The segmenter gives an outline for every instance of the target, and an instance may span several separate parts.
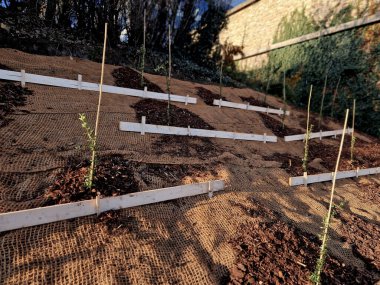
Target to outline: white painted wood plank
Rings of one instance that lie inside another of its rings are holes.
[[[352,178],[352,177],[368,175],[375,174],[380,174],[380,167],[375,167],[377,168],[361,169],[357,170],[359,171],[354,170],[344,171],[339,171],[336,178],[339,179]],[[309,175],[307,177],[307,184],[309,184],[321,182],[332,181],[333,177],[333,173],[321,173],[323,174]],[[294,186],[303,185],[305,182],[305,178],[302,176],[299,176],[295,177],[290,177],[289,180],[289,184],[290,186]]]
[[[209,186],[211,186],[211,191],[213,192],[220,191],[224,189],[224,181],[220,180],[215,180],[217,181],[212,181],[203,183],[184,185],[173,187],[160,189],[134,193],[120,196],[112,197],[101,199],[99,204],[100,212],[119,209],[132,207],[150,204],[165,201],[176,199],[184,197],[187,197],[209,193]]]
[[[220,180],[178,186],[147,191],[133,193],[125,195],[98,199],[98,205],[96,199],[38,208],[0,214],[0,232],[12,230],[20,228],[45,224],[58,221],[91,215],[114,209],[120,209],[144,205],[196,195],[207,194],[211,197],[213,192],[224,190],[224,181]]]
[[[143,129],[145,133],[165,134],[170,135],[195,136],[200,137],[219,138],[230,139],[245,140],[254,141],[277,142],[277,136],[268,136],[253,134],[242,133],[238,133],[222,131],[187,128],[174,127],[168,126],[145,124],[143,128],[141,123],[125,122],[119,122],[119,129],[122,131],[137,132],[141,133]]]
[[[318,132],[310,133],[310,139],[324,137],[329,137],[343,134],[343,130],[333,130],[335,131],[330,131]],[[286,142],[300,140],[304,140],[306,136],[306,134],[298,134],[300,135],[295,135],[285,136],[284,139]],[[346,134],[350,134],[352,131],[353,130],[349,128],[346,130]]]
[[[236,103],[222,100],[216,99],[214,99],[213,104],[213,105],[218,106],[222,106],[226,107],[233,108],[248,110],[260,112],[271,113],[280,115],[284,114],[284,111],[282,110],[257,106],[254,106],[246,104]],[[286,111],[286,115],[290,115],[290,111]]]
[[[47,76],[25,73],[25,82],[28,83],[38,84],[51,86],[69,88],[93,91],[99,91],[99,84],[95,83],[85,82],[80,82],[77,80],[72,80]],[[106,93],[110,93],[114,94],[131,96],[154,99],[161,100],[168,100],[168,94],[148,91],[139,90],[135,89],[118,87],[117,86],[103,85],[102,90]],[[20,81],[21,83],[22,77],[21,72],[17,72],[5,70],[0,70],[0,79],[15,81]],[[178,102],[196,104],[197,99],[193,97],[183,96],[172,94],[170,97],[171,101]]]
[[[340,32],[369,24],[379,22],[380,20],[380,13],[375,13],[377,14],[364,18],[357,19],[343,24],[342,24],[322,30],[291,39],[284,41],[279,43],[273,44],[268,47],[260,49],[246,56],[238,58],[234,61],[238,61],[259,55],[278,49],[297,44],[311,40],[316,39],[322,36],[328,35]]]
[[[13,212],[3,213],[0,214],[0,232],[21,228],[25,227],[45,224],[58,221],[63,220],[79,217],[96,214],[95,199],[78,202],[58,205],[44,207],[25,210]]]

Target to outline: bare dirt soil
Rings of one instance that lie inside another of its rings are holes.
[[[227,284],[311,284],[310,277],[315,268],[316,261],[319,256],[320,241],[318,237],[297,229],[294,225],[281,221],[279,214],[266,208],[253,200],[252,206],[245,209],[252,217],[250,222],[241,226],[237,231],[236,237],[230,241],[237,255],[237,260],[230,272]],[[322,277],[323,284],[373,284],[374,280],[368,272],[360,271],[353,267],[345,264],[334,256],[328,254]]]
[[[248,97],[240,96],[240,97],[244,102],[248,102],[250,105],[262,107],[267,107],[275,109],[277,109],[279,108],[275,107],[267,102],[265,102],[262,100],[257,99],[253,97]]]
[[[137,89],[144,89],[141,85],[141,74],[130,68],[126,67],[122,67],[114,70],[113,69],[112,76],[114,77],[116,86]],[[164,91],[157,85],[151,82],[147,79],[144,76],[144,86],[146,86],[149,91],[164,93]]]
[[[214,100],[218,100],[221,99],[224,101],[229,101],[223,96],[220,97],[220,95],[213,92],[205,88],[201,87],[197,87],[197,95],[202,98],[205,103],[206,104],[210,106],[214,106],[213,103]]]

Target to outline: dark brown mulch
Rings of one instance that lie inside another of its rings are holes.
[[[286,126],[286,117],[285,120],[285,124],[283,128],[282,124],[283,123],[279,121],[266,114],[262,113],[257,113],[260,115],[265,126],[273,132],[276,136],[280,137],[289,136],[287,135],[303,134],[302,130],[298,129],[290,128]]]
[[[281,163],[281,164],[280,168],[284,169],[286,172],[293,176],[299,176],[303,175],[304,169],[303,171],[302,164],[302,159],[298,157],[290,155],[291,154],[285,153],[277,153],[277,152],[272,155],[268,156],[263,156],[263,159],[267,161],[276,161]],[[317,169],[310,166],[307,167],[307,173],[310,174],[316,174],[321,172]]]
[[[143,86],[141,86],[141,75],[137,72],[130,68],[126,67],[120,67],[122,68],[113,69],[112,74],[115,80],[115,84],[120,87],[123,87],[137,89],[143,89]],[[144,77],[144,85],[147,86],[148,91],[158,92],[161,93],[165,93],[159,86],[153,83]]]
[[[197,87],[197,95],[202,98],[206,105],[214,106],[213,103],[214,100],[218,100],[220,99],[220,95],[212,92],[209,90],[205,88],[201,87]],[[224,97],[223,96],[221,97],[223,101],[229,101]]]
[[[365,202],[370,201],[373,203],[378,204],[380,205],[380,184],[374,180],[370,180],[364,179],[365,180],[360,180],[356,182],[357,186],[362,190],[356,192],[358,198],[363,201]]]
[[[190,126],[192,128],[213,130],[214,128],[204,121],[197,115],[185,109],[180,108],[174,105],[170,105],[170,124],[168,124],[167,108],[168,104],[164,102],[151,99],[144,99],[131,106],[136,112],[136,118],[140,121],[142,116],[146,116],[146,123],[160,125],[167,125],[179,127],[186,127]]]
[[[325,121],[322,117],[321,126],[321,128],[319,128],[319,118],[312,117],[310,118],[309,127],[312,125],[312,132],[319,132],[320,130],[324,131],[328,131],[335,130],[327,126]],[[304,118],[299,121],[301,127],[302,126],[306,131],[307,119],[307,118]]]
[[[247,211],[252,217],[251,222],[241,225],[237,232],[237,236],[231,242],[236,252],[236,262],[230,272],[228,284],[311,284],[310,277],[314,270],[316,262],[319,256],[320,241],[318,237],[302,231],[291,224],[287,223],[281,221],[278,214],[256,203]],[[322,284],[374,284],[374,278],[366,271],[361,271],[357,268],[346,264],[333,256],[327,255],[326,262],[321,276],[322,280]]]
[[[27,97],[34,93],[28,89],[7,81],[0,80],[0,127],[5,126],[9,121],[7,116],[15,111],[17,107],[26,105]],[[12,69],[0,63],[0,69],[11,70]]]
[[[353,254],[357,257],[364,261],[367,269],[376,272],[380,274],[380,225],[372,223],[357,215],[346,211],[338,211],[336,217],[342,221],[342,225],[341,228],[343,233],[344,241],[348,242],[352,246]]]
[[[91,199],[95,198],[98,194],[102,197],[117,196],[137,192],[145,185],[149,187],[156,185],[157,178],[166,184],[172,186],[179,185],[185,177],[202,177],[205,175],[217,176],[216,168],[203,164],[188,165],[188,164],[167,164],[144,163],[126,160],[117,155],[100,157],[95,167],[94,184],[91,190],[85,188],[85,180],[90,165],[88,161],[78,162],[77,159],[73,159],[69,162],[69,166],[57,176],[53,185],[49,187],[45,195],[46,200],[45,205],[59,204]],[[137,176],[141,180],[136,180]]]
[[[211,140],[207,138],[197,137],[175,136],[160,136],[153,144],[155,150],[155,154],[163,154],[167,153],[173,156],[182,157],[198,157],[204,160],[213,157],[219,156],[223,152],[219,145],[217,146],[211,142]]]
[[[95,167],[95,172],[93,189],[89,190],[84,185],[90,164],[88,161],[78,163],[74,161],[70,162],[70,163],[66,170],[59,175],[53,185],[49,187],[45,196],[48,199],[47,204],[59,204],[95,198],[99,193],[100,197],[116,196],[140,191],[138,183],[135,179],[131,167],[130,162],[119,156],[107,156],[109,157],[100,158]]]
[[[354,154],[354,160],[351,164],[350,147],[351,136],[346,135],[339,166],[339,171],[350,170],[356,169],[358,167],[365,168],[380,167],[380,143],[368,143],[357,139],[355,143]],[[309,154],[311,161],[315,158],[322,158],[321,164],[326,168],[332,172],[335,168],[335,167],[339,149],[339,144],[340,140],[337,139],[338,143],[334,144],[335,145],[324,143],[323,141],[315,140],[310,140]]]
[[[248,102],[250,105],[262,107],[267,107],[271,108],[278,109],[278,108],[271,105],[266,102],[265,103],[261,100],[259,100],[253,97],[248,97],[240,96],[240,97],[244,102]]]

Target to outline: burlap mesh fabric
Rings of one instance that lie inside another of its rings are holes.
[[[314,234],[319,234],[322,218],[326,211],[330,184],[326,183],[290,188],[288,184],[289,175],[274,161],[265,161],[262,156],[276,152],[287,152],[302,156],[302,142],[286,143],[281,139],[277,144],[216,139],[210,139],[218,149],[218,155],[211,157],[194,156],[188,157],[174,156],[171,152],[156,154],[154,143],[160,135],[121,132],[118,128],[120,121],[136,122],[135,113],[131,106],[138,98],[104,93],[101,109],[99,136],[99,155],[120,154],[129,160],[147,163],[174,164],[201,164],[216,168],[216,175],[207,174],[178,181],[177,185],[214,179],[225,179],[226,189],[209,199],[206,195],[122,210],[121,214],[129,223],[128,229],[111,235],[95,216],[85,217],[6,232],[0,234],[0,284],[217,284],[234,262],[234,252],[228,241],[234,236],[239,225],[249,220],[248,208],[252,197],[281,214],[284,220],[292,222],[298,227]],[[28,97],[27,104],[11,115],[9,124],[0,129],[0,212],[22,210],[41,206],[45,190],[51,185],[70,157],[86,157],[86,143],[77,113],[85,113],[91,123],[95,121],[98,92],[26,84],[35,93]],[[31,55],[14,50],[2,49],[0,53],[0,62],[15,70],[25,69],[29,73],[76,79],[78,74],[83,74],[83,81],[98,82],[100,73],[100,65],[90,61],[66,58]],[[207,106],[198,98],[198,105],[174,104],[190,110],[218,130],[222,130],[271,135],[256,112]],[[358,188],[352,180],[337,181],[337,199],[348,201],[351,210],[378,223],[379,219],[378,205],[357,199]],[[362,268],[362,262],[354,257],[350,249],[344,248],[339,238],[339,223],[335,221],[332,226],[330,246],[332,253],[349,263]],[[173,79],[172,88],[174,94],[196,96],[195,87],[201,85]],[[254,91],[247,89],[224,88],[224,96],[234,102],[241,102],[239,96],[258,96]],[[152,176],[150,185],[145,190],[171,186],[158,177]],[[105,71],[105,84],[114,85],[111,71],[116,67],[107,65]],[[149,79],[165,89],[165,78],[148,74]],[[290,126],[299,127],[295,116],[296,110],[287,121]],[[212,91],[217,92],[218,86],[205,86]],[[269,98],[272,104],[282,106],[273,98]]]

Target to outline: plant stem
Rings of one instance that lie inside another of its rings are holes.
[[[334,114],[335,102],[338,91],[339,86],[341,79],[341,77],[339,77],[337,85],[334,91],[333,99],[332,101],[331,112],[330,117],[333,117]]]
[[[270,84],[272,73],[271,68],[268,75],[268,79],[265,93],[263,102],[264,104],[266,103],[267,95],[269,90]]]
[[[222,53],[221,59],[220,70],[220,74],[219,89],[220,101],[222,98],[222,86],[223,70],[223,55]]]
[[[168,50],[168,72],[167,87],[168,97],[167,114],[167,122],[169,126],[170,124],[170,90],[171,72],[171,26],[169,21],[168,38],[168,43],[169,41]]]
[[[284,126],[285,121],[287,105],[286,100],[286,80],[285,82],[286,77],[286,73],[284,70],[283,77],[283,94],[284,108],[283,113],[284,111],[282,118],[282,127],[284,130],[285,124]]]
[[[92,151],[91,162],[89,180],[89,184],[92,185],[93,178],[94,174],[95,161],[96,143],[98,131],[99,119],[100,114],[100,110],[102,95],[102,89],[104,73],[105,57],[106,50],[107,32],[107,23],[105,23],[104,42],[102,59],[101,76],[99,88],[99,98],[97,110],[96,121],[94,134],[95,140],[94,147]]]
[[[318,127],[320,131],[321,129],[321,124],[323,111],[325,95],[326,93],[327,82],[327,78],[328,74],[326,70],[326,72],[325,77],[323,90],[321,102],[319,116],[319,125]]]
[[[326,218],[324,222],[323,229],[322,242],[319,260],[317,263],[317,267],[315,271],[314,281],[317,285],[321,284],[321,279],[320,275],[324,265],[324,261],[326,256],[327,242],[328,232],[331,218],[332,214],[333,205],[333,201],[337,174],[339,166],[340,159],[343,146],[347,123],[349,112],[347,108],[345,119],[342,137],[341,139],[339,151],[334,172],[332,184],[330,199],[328,212]]]
[[[145,45],[146,35],[146,9],[144,9],[144,13],[143,18],[144,16],[143,33],[143,42],[142,53],[141,70],[141,87],[144,87],[144,76],[145,58],[145,49],[146,43]]]
[[[310,90],[308,101],[307,116],[306,134],[305,139],[304,152],[304,156],[302,160],[303,162],[302,166],[305,173],[306,172],[307,172],[308,151],[308,142],[310,137],[310,133],[312,128],[312,126],[309,127],[310,115],[310,111],[311,99],[312,95],[313,85],[311,85]]]
[[[356,106],[356,99],[353,100],[352,118],[352,125],[351,142],[350,153],[351,163],[353,162],[354,158],[354,147],[356,139],[354,133],[355,124]]]

